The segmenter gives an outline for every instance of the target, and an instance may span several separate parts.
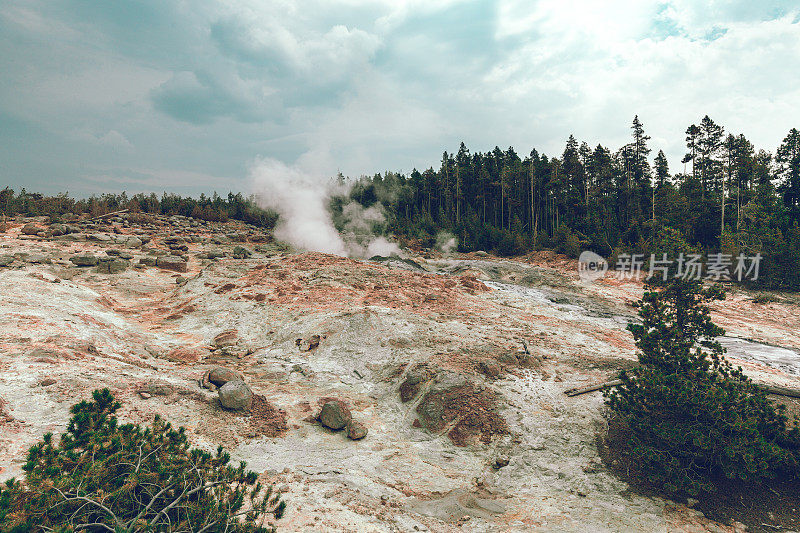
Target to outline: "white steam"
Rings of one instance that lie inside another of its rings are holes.
[[[458,242],[456,236],[449,232],[443,231],[437,233],[435,243],[435,248],[440,251],[444,253],[450,253],[454,251],[458,246]]]
[[[317,177],[295,166],[290,166],[278,160],[268,158],[257,161],[251,170],[251,176],[258,201],[261,207],[272,209],[280,215],[274,231],[275,237],[301,249],[359,258],[381,255],[401,254],[398,245],[375,233],[374,228],[386,221],[383,206],[378,203],[366,208],[354,201],[347,202],[342,208],[340,224],[343,229],[341,235],[334,225],[329,208],[329,202],[334,195],[346,197],[351,187]]]
[[[334,227],[327,209],[329,194],[328,188],[317,179],[297,168],[289,166],[277,160],[269,158],[259,160],[250,171],[261,207],[272,209],[280,215],[273,233],[277,239],[287,242],[298,248],[347,256],[344,241]]]
[[[376,255],[389,256],[393,254],[400,255],[400,247],[381,236],[375,236],[374,227],[386,221],[382,204],[377,203],[365,209],[359,202],[351,201],[342,207],[343,230],[342,235],[347,251],[347,255],[351,257],[371,257]]]

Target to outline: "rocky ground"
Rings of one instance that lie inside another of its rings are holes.
[[[718,524],[688,506],[634,493],[603,466],[595,442],[606,429],[600,393],[568,398],[563,390],[598,382],[635,363],[634,346],[625,325],[636,314],[630,304],[642,294],[641,283],[608,279],[582,285],[573,262],[542,252],[511,261],[478,254],[358,261],[324,254],[292,252],[259,229],[238,222],[210,223],[186,218],[123,214],[102,219],[47,224],[43,218],[10,220],[0,235],[0,478],[19,475],[26,449],[46,432],[63,432],[71,405],[98,387],[109,387],[123,403],[122,419],[148,423],[156,413],[186,428],[193,442],[208,449],[223,445],[283,492],[289,508],[277,526],[286,531],[742,531],[741,523]],[[748,292],[737,291],[714,309],[714,317],[731,335],[765,347],[777,345],[789,349],[775,365],[772,351],[754,360],[745,349],[731,355],[759,380],[800,387],[791,355],[800,345],[798,302],[787,294],[759,305]]]

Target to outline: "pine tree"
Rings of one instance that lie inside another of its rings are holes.
[[[784,202],[789,211],[790,222],[793,223],[800,220],[800,132],[796,128],[792,128],[784,139],[776,154],[775,160],[778,165],[777,175],[782,181],[779,189],[783,195]]]
[[[176,430],[157,416],[150,427],[128,424],[119,425],[114,414],[121,406],[107,389],[93,391],[93,402],[83,401],[71,407],[72,416],[66,432],[57,443],[51,434],[46,434],[41,442],[30,448],[24,468],[25,482],[12,479],[0,488],[0,531],[18,533],[34,531],[111,531],[116,533],[146,531],[225,531],[245,533],[265,533],[275,529],[264,525],[267,516],[281,517],[286,505],[270,487],[263,488],[255,473],[246,471],[244,462],[235,467],[229,464],[230,456],[219,448],[215,454],[191,448],[183,428]]]
[[[800,454],[800,431],[789,425],[782,406],[776,408],[739,368],[734,368],[723,356],[724,350],[716,339],[725,332],[711,321],[708,302],[724,296],[718,286],[704,288],[701,282],[675,277],[663,287],[649,286],[638,306],[642,323],[627,326],[635,338],[640,365],[634,373],[621,372],[622,385],[604,393],[610,409],[619,416],[629,431],[626,444],[634,464],[654,483],[670,491],[685,491],[691,494],[715,490],[713,479],[718,476],[749,481],[770,477],[781,471],[797,473]]]
[[[659,187],[664,186],[668,181],[670,177],[668,162],[663,150],[659,150],[658,154],[654,160],[654,164],[656,176],[656,181]]]

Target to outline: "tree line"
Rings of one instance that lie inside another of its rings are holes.
[[[197,198],[165,192],[160,198],[154,193],[129,195],[124,192],[119,194],[107,193],[83,199],[75,199],[64,193],[52,196],[29,192],[23,187],[18,193],[6,186],[0,193],[0,213],[6,216],[21,214],[32,216],[51,216],[56,217],[71,213],[76,215],[85,214],[96,216],[119,210],[127,209],[132,212],[167,215],[180,215],[209,221],[224,222],[233,219],[242,221],[265,228],[273,228],[277,220],[277,213],[258,207],[254,196],[245,197],[242,193],[230,193],[225,197],[219,195],[215,192],[210,196],[202,194]]]
[[[534,149],[522,157],[513,148],[471,153],[463,142],[455,153],[444,152],[438,166],[406,174],[389,172],[355,180],[349,196],[367,206],[380,201],[387,209],[393,232],[431,244],[442,229],[457,235],[461,251],[492,250],[502,255],[520,254],[534,249],[551,248],[574,256],[585,248],[611,258],[623,253],[657,253],[680,250],[764,255],[762,286],[800,288],[800,131],[792,128],[774,154],[756,147],[742,134],[729,133],[707,115],[685,130],[686,153],[683,172],[672,173],[662,149],[651,159],[650,139],[637,115],[631,122],[631,141],[615,151],[599,144],[593,148],[570,135],[561,155],[550,157]]]

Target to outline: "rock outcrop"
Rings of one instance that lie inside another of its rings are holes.
[[[245,410],[250,408],[253,398],[253,394],[251,388],[243,381],[237,380],[227,382],[218,389],[219,399],[223,407],[233,410]]]

